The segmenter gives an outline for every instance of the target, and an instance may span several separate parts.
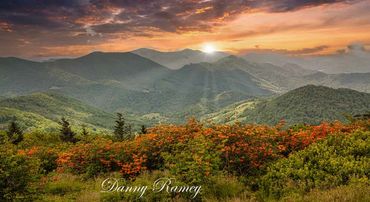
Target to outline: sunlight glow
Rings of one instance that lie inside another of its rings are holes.
[[[214,45],[210,44],[207,44],[203,45],[202,51],[206,53],[211,54],[217,51],[216,50],[216,49]]]

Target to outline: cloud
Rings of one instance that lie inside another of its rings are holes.
[[[270,11],[273,12],[282,12],[293,11],[295,10],[304,8],[317,6],[330,4],[337,3],[351,3],[356,1],[346,0],[296,0],[283,0],[273,1],[267,0],[263,0],[259,2],[260,6],[265,7]]]
[[[355,53],[358,52],[369,52],[370,50],[366,48],[366,45],[362,43],[358,42],[354,43],[352,43],[348,45],[347,46],[345,49],[340,49],[336,51],[339,54],[344,54],[352,52],[352,53],[355,52]]]
[[[195,30],[200,31],[209,31],[218,22],[222,22],[233,18],[242,13],[255,9],[264,10],[270,12],[283,12],[295,10],[303,8],[341,2],[352,2],[347,0],[283,0],[279,1],[271,0],[241,0],[235,1],[219,0],[205,1],[183,0],[178,1],[160,0],[59,0],[52,1],[48,0],[2,0],[0,3],[0,21],[8,23],[16,27],[33,26],[42,27],[50,29],[63,29],[72,30],[92,25],[96,32],[105,32],[110,33],[134,30],[156,29],[161,31],[170,32],[178,32]]]
[[[237,50],[233,50],[243,54],[251,52],[260,52],[273,53],[277,53],[291,55],[310,55],[317,54],[329,48],[329,46],[325,45],[309,48],[305,48],[293,50],[281,49],[261,49],[259,45],[255,45],[256,48],[252,49]]]
[[[22,52],[37,49],[47,49],[53,47],[59,48],[64,47],[86,45],[91,46],[106,43],[114,44],[116,39],[127,39],[133,37],[152,38],[162,36],[167,34],[171,36],[184,33],[211,32],[243,14],[257,12],[280,13],[294,11],[310,7],[340,3],[349,4],[358,0],[246,0],[237,0],[233,1],[227,0],[0,0],[0,39],[4,47],[12,46],[11,51],[7,48],[0,48],[0,54]],[[249,37],[297,29],[305,25],[270,25],[257,28],[251,26],[251,30],[229,33],[223,33],[211,39],[216,40],[236,40]],[[308,52],[313,50],[300,50]]]
[[[366,50],[364,45],[361,43],[354,43],[349,45],[346,47],[350,50],[360,51],[364,51]]]

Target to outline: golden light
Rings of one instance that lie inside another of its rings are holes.
[[[204,44],[202,50],[202,51],[206,53],[211,54],[217,51],[214,45],[210,44]]]

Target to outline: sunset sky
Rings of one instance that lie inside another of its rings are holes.
[[[276,51],[289,54],[300,55],[330,54],[345,50],[348,45],[355,43],[362,44],[366,49],[370,49],[370,0],[228,0],[53,0],[0,0],[0,56],[15,56],[33,59],[38,58],[74,56],[82,55],[94,51],[128,51],[139,48],[152,48],[163,51],[171,51],[189,48],[202,50],[203,46],[210,45],[219,51],[226,51],[237,54],[253,51]]]

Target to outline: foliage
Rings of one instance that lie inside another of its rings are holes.
[[[116,124],[114,128],[114,134],[116,139],[121,141],[130,137],[131,135],[131,126],[126,123],[122,113],[117,113],[117,120],[115,122]]]
[[[47,174],[57,169],[57,163],[56,161],[58,157],[59,152],[63,149],[63,145],[58,145],[57,147],[39,146],[33,146],[33,147],[22,150],[23,149],[19,150],[18,149],[19,153],[25,154],[30,158],[37,160],[39,163],[39,173],[43,174]]]
[[[86,128],[86,125],[82,125],[82,129],[81,136],[84,137],[88,136],[89,134],[89,133]]]
[[[43,129],[48,128],[56,128],[57,123],[61,117],[68,117],[72,122],[80,125],[84,124],[90,127],[98,130],[107,129],[111,129],[113,125],[114,116],[111,114],[90,106],[78,100],[55,93],[35,93],[28,95],[5,99],[0,101],[0,124],[10,122],[14,116],[17,117],[17,121],[26,128],[39,128]]]
[[[147,134],[147,129],[145,125],[142,125],[140,130],[140,134]]]
[[[75,143],[79,140],[75,137],[76,135],[72,130],[70,126],[70,123],[63,117],[60,122],[61,127],[60,132],[60,139],[65,142],[68,142]]]
[[[16,150],[15,146],[7,143],[1,145],[0,150],[0,201],[10,201],[18,199],[29,200],[34,196],[34,188],[32,184],[37,180],[38,174],[38,162],[34,160],[29,158],[23,153]]]
[[[32,131],[34,132],[25,133],[24,135],[24,139],[18,146],[19,149],[27,149],[31,148],[35,146],[56,147],[57,145],[61,145],[63,143],[61,139],[60,138],[60,134],[57,132],[52,132],[54,133],[49,132],[37,131]]]
[[[214,143],[209,141],[206,137],[200,134],[195,134],[194,137],[185,143],[181,143],[174,144],[170,152],[164,152],[160,155],[164,157],[165,166],[176,178],[182,181],[187,183],[196,185],[202,183],[208,183],[209,176],[218,174],[220,170],[221,161],[220,156],[221,152]]]
[[[18,124],[14,121],[11,121],[9,124],[8,130],[7,132],[8,138],[10,142],[16,145],[22,141],[24,137],[23,136],[23,131],[19,128]]]
[[[138,135],[134,138],[116,142],[108,135],[89,135],[74,143],[62,141],[57,133],[46,133],[40,132],[26,133],[22,142],[17,145],[10,144],[5,133],[1,141],[6,146],[1,151],[2,158],[6,159],[12,154],[22,159],[16,164],[20,169],[32,167],[28,178],[26,173],[24,178],[16,173],[11,174],[26,181],[21,187],[9,191],[9,196],[18,197],[27,192],[32,192],[33,176],[44,175],[37,183],[44,192],[45,201],[78,200],[80,193],[86,198],[90,198],[85,190],[92,190],[94,200],[108,201],[133,200],[138,195],[123,193],[99,194],[99,185],[105,176],[115,175],[131,185],[152,184],[156,177],[173,177],[179,185],[202,185],[202,191],[198,200],[225,201],[235,198],[240,201],[254,201],[256,195],[260,200],[290,198],[296,200],[311,190],[325,190],[360,182],[367,186],[369,175],[369,120],[361,120],[346,124],[338,122],[320,124],[315,126],[307,125],[297,125],[287,128],[283,121],[275,126],[242,124],[224,125],[205,125],[191,118],[185,125],[158,125],[147,129],[147,134]],[[188,200],[189,196],[185,194],[148,193],[144,201]],[[54,176],[67,176],[65,180],[58,177],[57,181],[50,181]],[[77,187],[70,187],[75,181]],[[85,179],[89,183],[85,186]]]
[[[323,86],[308,85],[290,91],[282,95],[263,100],[252,102],[249,100],[229,106],[217,112],[204,117],[205,120],[209,120],[216,123],[232,122],[239,121],[245,123],[254,123],[275,125],[282,119],[286,121],[287,125],[302,124],[307,124],[318,125],[324,121],[332,122],[337,120],[343,122],[347,122],[347,117],[362,114],[368,113],[370,108],[370,94],[347,89],[335,89]]]
[[[301,194],[309,191],[312,189],[329,189],[341,185],[345,185],[356,179],[369,183],[370,171],[370,132],[356,132],[349,136],[342,134],[329,137],[322,142],[317,143],[310,146],[306,149],[293,154],[289,158],[280,160],[269,167],[267,174],[261,178],[261,191],[267,196],[275,198],[279,198],[292,193],[297,193]]]
[[[370,201],[370,186],[362,183],[354,184],[352,184],[343,186],[339,186],[329,190],[322,190],[316,189],[302,196],[293,195],[285,197],[282,201],[286,201],[309,202],[325,202],[342,201],[365,202],[366,202]]]
[[[206,127],[194,120],[190,120],[186,125],[160,125],[149,129],[148,134],[139,136],[134,139],[120,142],[114,142],[105,138],[96,138],[90,142],[82,142],[59,154],[58,164],[61,169],[66,169],[79,174],[84,173],[91,176],[106,172],[119,171],[126,177],[133,177],[146,170],[153,170],[167,168],[173,173],[186,177],[189,182],[196,181],[202,181],[203,177],[214,173],[219,170],[224,170],[237,175],[254,175],[262,172],[268,163],[286,156],[292,152],[304,149],[309,145],[330,135],[340,132],[349,133],[365,126],[353,124],[347,126],[337,122],[331,124],[325,123],[318,126],[308,126],[300,129],[294,128],[283,130],[281,124],[273,127],[258,125],[218,125]]]

